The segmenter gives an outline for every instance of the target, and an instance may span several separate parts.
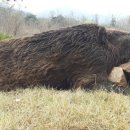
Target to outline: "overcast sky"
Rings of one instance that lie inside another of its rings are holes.
[[[56,10],[60,12],[73,11],[82,12],[83,14],[87,13],[88,14],[93,14],[106,15],[110,14],[123,15],[130,15],[130,0],[23,0],[23,5],[27,7],[23,9],[34,14],[38,15],[47,11],[49,11]]]

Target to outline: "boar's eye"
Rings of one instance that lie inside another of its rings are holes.
[[[103,27],[99,27],[98,32],[98,43],[102,45],[103,45],[107,44],[107,36],[106,29]]]

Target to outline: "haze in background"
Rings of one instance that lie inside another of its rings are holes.
[[[120,16],[125,15],[129,15],[130,13],[129,0],[31,0],[33,1],[28,0],[24,0],[21,2],[23,6],[22,9],[28,12],[30,12],[36,15],[41,16],[46,14],[44,13],[54,10],[58,13],[58,12],[66,14],[71,11],[75,12],[75,11],[83,14],[84,15],[88,14],[93,15],[93,14],[106,15],[116,15]]]
[[[6,34],[17,37],[28,36],[38,33],[50,30],[73,26],[81,24],[94,23],[99,24],[97,25],[102,25],[108,28],[114,28],[121,29],[126,31],[130,31],[130,14],[129,1],[127,0],[120,1],[118,0],[16,0],[14,3],[14,0],[9,0],[8,2],[5,0],[0,0],[0,31]]]

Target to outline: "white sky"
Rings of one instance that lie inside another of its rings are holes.
[[[130,15],[130,0],[23,0],[23,5],[27,7],[23,10],[25,10],[37,15],[43,12],[47,11],[58,10],[60,12],[64,11],[64,12],[69,10],[74,11],[72,10],[82,12],[84,14],[86,13],[91,14],[108,15],[108,14],[125,15]]]

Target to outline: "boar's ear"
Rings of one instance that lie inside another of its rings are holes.
[[[99,27],[98,32],[98,43],[102,45],[103,45],[107,44],[107,36],[106,29],[103,27]]]

